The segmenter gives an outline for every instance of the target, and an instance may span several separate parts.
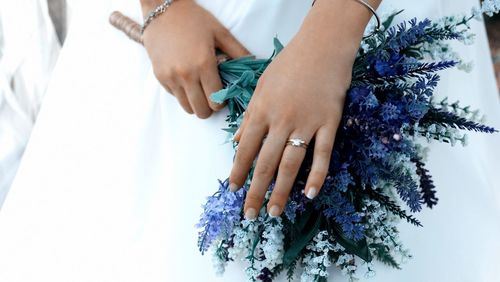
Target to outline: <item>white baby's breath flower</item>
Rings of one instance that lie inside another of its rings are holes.
[[[461,139],[462,146],[467,146],[468,144],[468,135],[466,134],[465,133]]]
[[[215,272],[217,276],[221,276],[224,274],[226,265],[227,265],[227,261],[218,253],[218,247],[220,243],[220,241],[218,242],[214,242],[214,244],[212,248],[212,262]]]
[[[264,231],[262,235],[263,239],[262,248],[265,259],[263,263],[268,269],[272,269],[283,262],[284,248],[284,235],[282,231],[283,227],[281,220],[281,218],[275,218],[277,219],[270,220],[265,223],[265,227]]]
[[[481,9],[477,8],[478,7],[473,7],[471,11],[471,13],[474,18],[475,19],[479,21],[482,21],[483,19],[482,13]]]
[[[469,73],[473,70],[474,66],[474,62],[472,61],[468,61],[470,62],[460,62],[457,67],[458,69],[467,73]]]
[[[305,282],[316,281],[318,276],[323,277],[328,277],[328,271],[326,270],[331,264],[330,259],[330,252],[336,249],[340,249],[334,246],[329,239],[329,235],[327,231],[320,231],[313,239],[313,241],[306,246],[306,250],[312,251],[303,256],[302,262],[304,265],[304,270],[301,276],[301,282]]]
[[[467,45],[471,46],[470,45],[474,44],[476,35],[472,33],[467,33],[461,41],[466,45]]]
[[[240,227],[236,227],[233,231],[234,236],[233,237],[233,246],[230,248],[228,248],[228,256],[230,259],[235,261],[244,259],[244,256],[246,256],[251,245],[255,233],[246,231]]]
[[[481,11],[481,12],[489,16],[490,17],[499,12],[500,10],[500,0],[485,0],[482,2]]]

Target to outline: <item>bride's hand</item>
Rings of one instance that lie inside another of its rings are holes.
[[[208,118],[213,111],[219,110],[224,106],[211,102],[208,98],[212,93],[222,89],[222,84],[218,73],[215,49],[218,48],[234,59],[248,54],[248,52],[215,17],[192,0],[177,0],[169,7],[166,12],[151,22],[144,32],[143,41],[151,60],[156,77],[165,88],[176,97],[185,111],[191,114],[194,112],[200,118]],[[164,1],[152,0],[141,0],[144,13],[146,14]]]
[[[282,212],[306,152],[305,148],[285,145],[290,138],[299,138],[308,143],[315,137],[313,163],[304,191],[305,195],[312,199],[317,195],[324,182],[328,170],[336,132],[341,118],[346,91],[350,85],[352,68],[366,22],[361,26],[353,27],[341,20],[322,27],[322,12],[330,4],[338,1],[318,1],[309,14],[299,32],[268,67],[260,79],[239,131],[235,136],[235,140],[239,142],[237,153],[230,177],[230,187],[232,191],[243,185],[255,158],[258,157],[250,188],[247,194],[244,210],[246,219],[254,219],[258,214],[270,183],[278,171],[274,188],[267,206],[268,213],[272,216],[279,216]],[[356,10],[366,17],[368,22],[370,14],[365,11]]]

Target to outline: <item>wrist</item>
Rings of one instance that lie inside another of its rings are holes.
[[[164,1],[160,0],[140,0],[140,2],[143,13],[148,13],[157,6],[161,4]]]
[[[165,2],[164,0],[140,0],[141,8],[142,8],[143,16],[145,17],[152,11],[157,7]],[[187,1],[185,0],[173,0],[176,2],[183,1]]]
[[[352,54],[353,57],[356,54],[363,36],[364,31],[373,14],[369,9],[356,0],[317,0],[315,4],[305,19],[298,34],[297,35],[313,42],[315,46],[321,47],[325,50],[335,50],[344,51],[347,55]],[[375,9],[379,6],[381,0],[364,0]]]

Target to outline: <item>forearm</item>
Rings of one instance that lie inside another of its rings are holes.
[[[373,15],[371,11],[356,0],[317,0],[305,19],[299,32],[308,40],[313,41],[318,48],[322,50],[345,52],[354,56],[357,51],[365,29],[369,21]],[[376,9],[380,4],[382,0],[367,0],[366,2]]]

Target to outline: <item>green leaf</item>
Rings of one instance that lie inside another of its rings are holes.
[[[384,28],[384,30],[387,30],[391,25],[397,15],[401,14],[404,10],[400,10],[390,15],[382,24],[382,25]]]
[[[385,245],[381,244],[377,244],[373,243],[375,244],[370,244],[370,247],[375,249],[375,254],[378,259],[379,260],[385,264],[389,266],[393,267],[397,269],[401,269],[400,265],[396,262],[395,258],[390,254]]]
[[[274,37],[273,43],[274,42],[275,53],[276,55],[280,53],[284,47],[282,43],[281,43],[277,37]]]
[[[331,233],[335,236],[336,241],[345,248],[348,253],[356,255],[362,259],[367,262],[372,262],[372,256],[368,247],[367,243],[366,238],[364,238],[358,241],[353,240],[346,237],[337,225],[338,224],[330,225],[330,229]]]
[[[326,282],[328,281],[326,277],[322,276],[317,276],[314,281],[315,282]]]
[[[226,88],[220,90],[212,94],[210,98],[213,102],[221,104],[230,99],[240,96],[247,97],[251,95],[245,87],[251,87],[253,84],[255,79],[255,75],[253,71],[244,71],[239,79],[233,82]]]
[[[290,243],[290,248],[286,251],[284,255],[283,260],[284,265],[288,267],[291,263],[292,264],[300,253],[307,245],[312,239],[319,232],[319,228],[321,223],[321,216],[316,210],[310,209],[302,213],[298,219],[297,217],[296,223],[292,226],[291,235],[292,240]]]
[[[224,88],[226,89],[222,89],[214,93],[210,96],[210,100],[211,100],[216,103],[220,104],[224,103],[224,102],[230,94],[230,89],[228,88]]]
[[[287,279],[289,282],[293,281],[295,271],[297,264],[299,258],[297,256],[287,267]]]

